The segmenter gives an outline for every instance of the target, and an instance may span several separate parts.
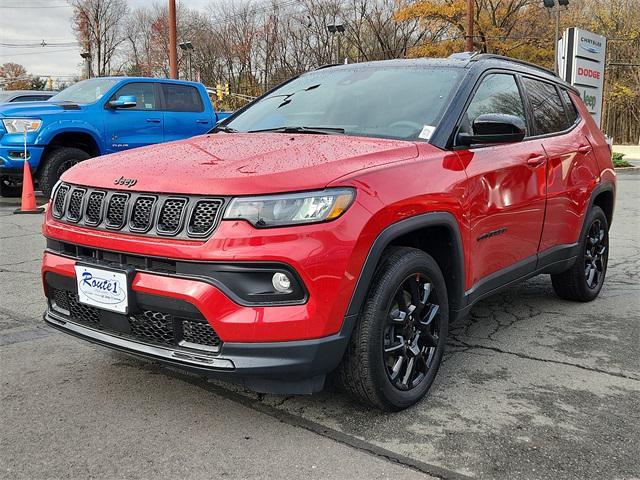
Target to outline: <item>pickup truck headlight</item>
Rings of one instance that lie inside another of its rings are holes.
[[[40,119],[20,118],[8,118],[2,120],[4,126],[8,133],[24,133],[25,128],[27,132],[34,132],[38,130],[41,126],[42,122]]]
[[[225,220],[235,219],[246,220],[256,227],[261,228],[314,223],[332,220],[342,215],[351,205],[355,196],[354,190],[349,188],[336,188],[318,191],[276,195],[234,198],[226,209],[224,217]]]

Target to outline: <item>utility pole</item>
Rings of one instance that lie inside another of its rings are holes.
[[[169,54],[170,74],[170,78],[174,79],[178,79],[177,64],[177,52],[176,47],[177,47],[176,18],[176,5],[175,0],[169,0]]]
[[[474,0],[467,0],[467,20],[465,42],[465,50],[469,52],[473,52],[474,50],[473,42],[474,36]]]
[[[557,76],[559,76],[559,71],[558,58],[559,54],[558,49],[558,42],[560,35],[560,7],[555,8],[555,26],[554,49],[554,71]]]
[[[555,16],[555,25],[554,48],[554,71],[556,75],[560,76],[558,60],[559,55],[558,46],[558,41],[560,37],[560,7],[568,8],[569,0],[549,0],[543,0],[543,5],[547,8],[552,9]],[[556,1],[558,2],[556,7]]]

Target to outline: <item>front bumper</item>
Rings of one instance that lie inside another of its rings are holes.
[[[48,309],[44,315],[45,322],[56,329],[91,342],[130,354],[153,360],[209,377],[240,384],[247,388],[258,392],[280,394],[309,394],[317,392],[323,388],[326,375],[337,367],[345,350],[355,318],[347,317],[339,333],[321,339],[286,342],[252,343],[224,343],[219,354],[214,355],[142,343],[116,336],[69,321]]]
[[[21,177],[23,173],[24,163],[24,145],[8,145],[0,144],[0,175],[9,175],[15,177]],[[44,151],[44,147],[40,146],[27,145],[27,158],[32,172],[36,171],[39,165],[42,155]]]
[[[338,366],[347,345],[354,319],[347,317],[337,333],[317,338],[287,341],[261,341],[278,331],[282,331],[290,321],[293,329],[303,317],[308,324],[312,313],[307,310],[309,304],[278,306],[243,306],[234,302],[218,288],[202,279],[183,278],[140,270],[135,272],[131,286],[131,309],[129,315],[121,315],[80,305],[74,300],[75,309],[67,304],[61,309],[58,304],[58,294],[63,292],[67,303],[77,295],[74,265],[79,259],[48,251],[44,254],[42,272],[45,291],[49,300],[49,307],[44,316],[45,321],[53,327],[80,338],[115,349],[162,362],[214,378],[241,383],[246,387],[260,392],[293,394],[312,393],[321,389],[326,375]],[[183,322],[197,322],[209,328],[216,341],[207,347],[195,344],[185,336]],[[170,326],[161,332],[148,332],[162,327],[154,320],[150,320],[142,334],[135,333],[143,313],[167,322]],[[133,257],[123,257],[125,262]]]

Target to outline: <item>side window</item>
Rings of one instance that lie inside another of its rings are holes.
[[[566,115],[563,103],[554,85],[529,78],[524,78],[523,83],[530,101],[536,133],[540,135],[558,132],[565,130],[571,125]]]
[[[129,110],[156,110],[156,105],[155,92],[153,83],[143,82],[145,83],[130,83],[125,85],[115,92],[109,100],[115,100],[121,96],[135,96],[137,102],[136,106],[128,109]]]
[[[576,107],[575,106],[568,93],[566,89],[560,89],[562,99],[563,99],[568,117],[569,122],[572,126],[575,123],[579,115]]]
[[[195,87],[185,85],[167,84],[162,84],[162,88],[164,93],[165,105],[165,110],[169,111],[184,112],[200,112],[204,111],[204,106],[200,95],[198,91]]]
[[[491,74],[484,78],[476,91],[464,117],[461,124],[460,131],[467,133],[473,133],[472,130],[473,121],[480,115],[493,113],[513,115],[519,117],[526,125],[525,111],[520,93],[514,76],[509,74]]]

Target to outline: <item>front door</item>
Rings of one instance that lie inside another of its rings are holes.
[[[479,295],[504,282],[509,276],[518,277],[534,270],[544,220],[546,189],[546,155],[540,140],[525,140],[520,143],[476,146],[457,152],[465,165],[468,178],[466,205],[470,231],[467,287],[471,288],[470,293]],[[482,79],[468,107],[459,131],[471,132],[474,118],[482,114],[494,113],[516,115],[526,122],[523,97],[514,75],[506,73],[492,73]]]
[[[159,108],[158,102],[157,88],[155,84],[150,82],[132,82],[123,86],[114,93],[108,101],[115,100],[121,96],[136,96],[136,107],[114,109],[110,108],[105,108],[105,136],[108,152],[115,152],[128,149],[163,142],[163,115]]]

